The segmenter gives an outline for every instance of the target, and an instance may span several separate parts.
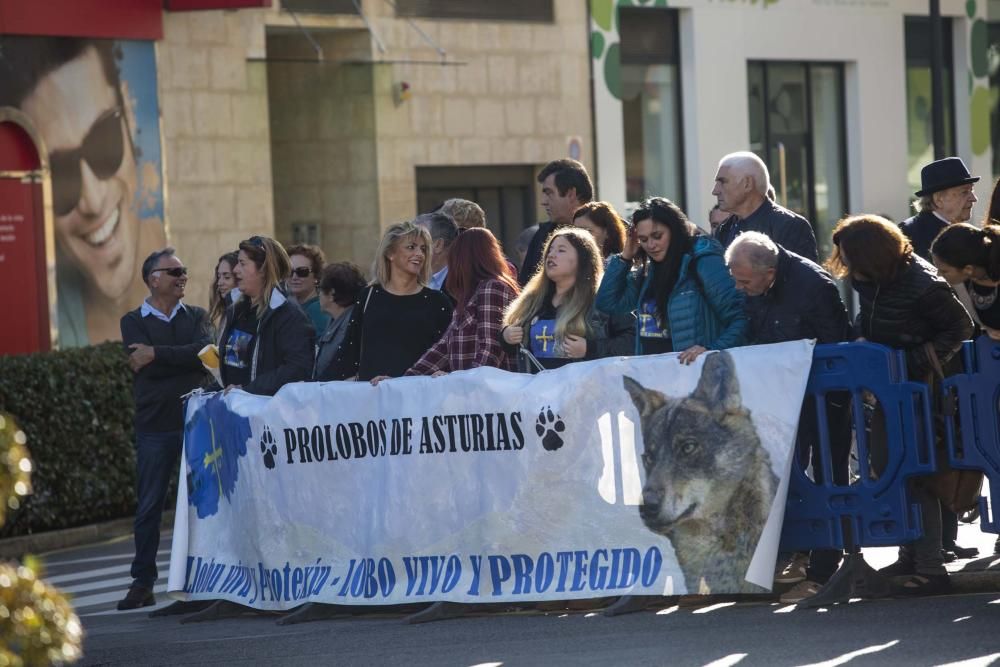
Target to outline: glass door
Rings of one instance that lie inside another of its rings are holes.
[[[760,156],[768,166],[778,203],[804,216],[813,224],[821,259],[830,255],[833,226],[846,213],[847,201],[843,68],[840,64],[753,61],[748,64],[748,89],[751,150]]]

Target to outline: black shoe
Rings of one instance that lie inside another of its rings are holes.
[[[979,549],[974,547],[968,548],[955,545],[950,547],[950,551],[954,553],[959,559],[969,559],[977,557],[979,554]]]
[[[897,561],[888,566],[878,569],[879,573],[890,577],[912,575],[916,573],[915,568],[915,564],[913,561],[905,560],[897,560]]]
[[[895,595],[908,597],[940,595],[949,592],[951,587],[949,574],[929,575],[914,574],[907,578],[902,584],[893,587],[893,591]]]
[[[153,592],[151,588],[134,583],[129,589],[126,595],[117,605],[117,609],[121,611],[135,609],[148,606],[153,606],[156,602]]]

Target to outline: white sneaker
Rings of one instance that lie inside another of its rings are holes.
[[[788,562],[778,564],[775,571],[774,583],[787,584],[797,583],[805,580],[806,576],[806,570],[809,560],[808,554],[802,554],[796,553]]]

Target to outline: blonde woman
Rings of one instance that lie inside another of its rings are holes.
[[[558,230],[549,238],[542,254],[543,266],[529,281],[520,295],[506,310],[501,338],[505,348],[511,356],[518,355],[518,346],[530,351],[543,367],[550,369],[578,360],[631,354],[634,343],[634,317],[629,313],[608,317],[594,309],[595,295],[602,276],[603,259],[601,252],[591,234],[579,228],[566,227]],[[525,363],[518,363],[521,370],[531,370]]]
[[[255,236],[240,243],[237,264],[234,271],[239,281],[241,294],[227,312],[220,350],[221,374],[226,389],[239,388],[253,394],[272,395],[286,384],[309,379],[313,364],[314,330],[304,312],[286,297],[279,287],[290,271],[290,261],[283,247],[272,238]]]
[[[439,340],[449,325],[452,315],[452,304],[443,293],[428,287],[431,266],[428,257],[431,240],[427,229],[409,222],[393,224],[386,231],[376,252],[372,268],[373,281],[359,296],[351,317],[345,339],[328,370],[318,379],[325,380],[356,379],[376,383],[382,379],[401,376],[412,366]]]

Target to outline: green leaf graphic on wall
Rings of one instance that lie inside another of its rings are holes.
[[[606,89],[615,98],[621,101],[621,72],[619,38],[616,16],[618,7],[634,7],[663,8],[668,7],[668,0],[589,0],[591,20],[591,56],[594,61],[594,71],[602,73],[602,78]],[[722,0],[737,9],[742,5],[757,5],[764,9],[779,2],[779,0]]]
[[[969,87],[971,95],[969,108],[970,116],[970,140],[972,152],[976,156],[983,156],[991,146],[991,113],[996,103],[996,94],[988,89],[989,64],[988,60],[989,42],[987,24],[979,14],[979,3],[975,0],[967,0],[966,11],[969,20]]]

